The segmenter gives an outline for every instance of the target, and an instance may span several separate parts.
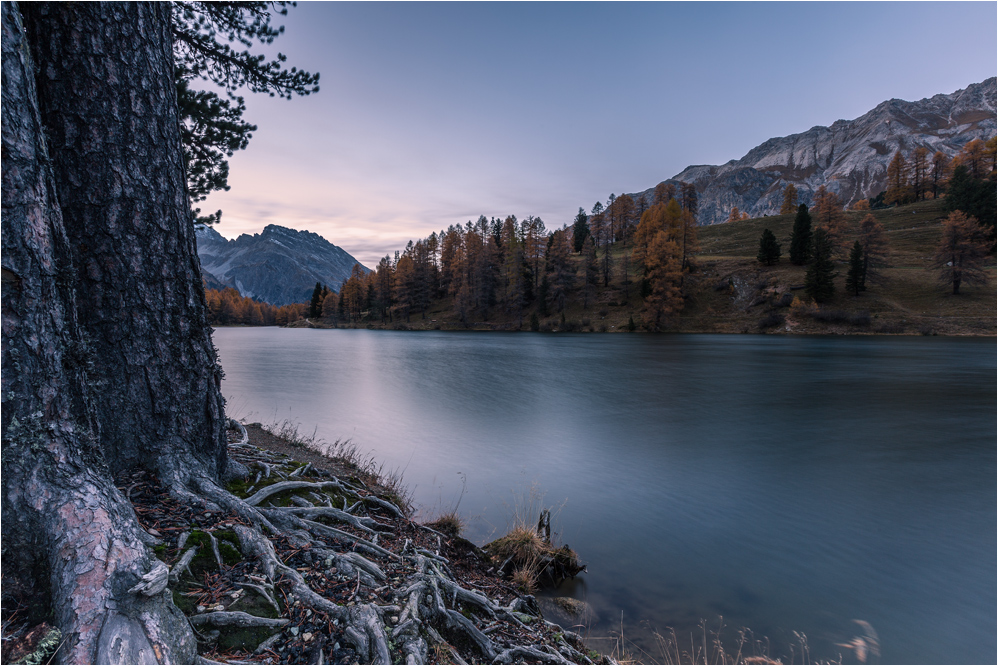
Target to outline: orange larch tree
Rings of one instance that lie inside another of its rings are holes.
[[[931,265],[939,271],[939,278],[943,284],[952,285],[952,295],[959,295],[961,283],[983,283],[987,281],[987,274],[983,267],[984,261],[988,254],[988,239],[991,227],[982,227],[974,217],[969,217],[962,211],[957,210],[951,213],[942,223],[942,235]]]
[[[783,199],[780,211],[780,215],[789,214],[795,214],[797,211],[799,194],[797,189],[792,183],[788,183],[784,189],[783,195]]]
[[[910,200],[910,195],[909,168],[907,161],[899,148],[887,169],[887,188],[884,200],[888,205],[893,204],[900,205],[906,203]]]

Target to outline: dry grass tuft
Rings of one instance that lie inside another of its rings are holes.
[[[413,500],[412,491],[404,482],[403,470],[385,468],[384,463],[377,463],[372,454],[363,454],[351,440],[337,440],[331,443],[317,437],[317,427],[310,436],[302,433],[299,424],[290,420],[263,425],[265,430],[282,439],[292,446],[308,449],[354,469],[358,478],[368,486],[380,488],[385,498],[391,501],[407,516],[411,515],[413,510]]]
[[[429,527],[449,537],[455,537],[460,536],[463,531],[465,526],[463,521],[456,511],[450,511],[441,515],[432,521],[425,524]]]
[[[536,560],[530,560],[515,568],[512,573],[511,579],[514,585],[523,592],[527,594],[533,593],[538,587],[538,578],[539,570],[538,561]]]
[[[311,435],[306,435],[300,431],[300,424],[285,419],[282,423],[275,422],[263,426],[264,429],[277,437],[284,440],[289,444],[296,447],[315,450],[324,453],[318,446],[325,444],[323,441],[317,438],[317,426]]]
[[[531,560],[538,561],[550,546],[544,543],[536,531],[521,524],[516,526],[504,536],[488,544],[488,550],[496,558],[503,561],[511,558],[515,564],[525,565]]]
[[[555,586],[563,579],[574,576],[586,569],[579,561],[576,553],[566,546],[558,548],[552,543],[551,510],[537,509],[544,497],[534,485],[531,490],[528,498],[517,497],[510,526],[505,535],[487,544],[483,548],[490,556],[500,574],[516,576],[515,582],[522,589]],[[535,528],[531,523],[532,516],[540,516]]]
[[[617,663],[649,663],[675,665],[684,664],[783,664],[779,658],[771,656],[772,647],[768,638],[757,639],[749,629],[743,628],[737,631],[734,641],[729,638],[727,647],[720,636],[726,627],[721,617],[716,629],[711,629],[705,620],[701,620],[699,633],[690,633],[681,640],[671,627],[664,632],[654,631],[655,647],[647,649],[627,638],[624,633],[623,614],[618,629],[611,630],[608,636],[587,636],[586,640],[605,647],[602,651]],[[794,631],[796,642],[788,646],[790,663],[812,664],[806,635]]]

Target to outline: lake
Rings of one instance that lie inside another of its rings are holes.
[[[466,536],[480,544],[503,534],[513,515],[552,506],[558,540],[576,549],[590,570],[557,592],[587,601],[595,612],[578,631],[595,639],[623,631],[631,655],[646,662],[664,659],[654,633],[672,627],[687,650],[702,618],[715,631],[723,618],[725,646],[731,650],[741,626],[770,639],[772,655],[790,658],[796,631],[806,634],[812,660],[857,659],[844,645],[864,633],[860,619],[879,634],[883,663],[994,663],[996,656],[996,350],[995,339],[411,332],[220,327],[213,335],[226,376],[222,386],[230,416],[266,423],[291,419],[325,440],[349,439],[390,468],[401,468],[426,519],[456,507],[467,523]]]

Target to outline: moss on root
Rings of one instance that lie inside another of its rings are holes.
[[[251,652],[256,649],[258,645],[271,636],[280,631],[272,628],[264,628],[237,628],[222,630],[217,639],[217,649],[224,652],[231,650],[243,650]]]

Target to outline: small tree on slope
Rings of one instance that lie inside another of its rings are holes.
[[[834,265],[831,258],[833,249],[832,244],[825,230],[819,227],[814,233],[814,243],[811,261],[808,266],[805,278],[805,292],[816,302],[821,303],[830,300],[834,294]]]
[[[758,261],[768,266],[778,263],[781,255],[781,248],[775,236],[772,231],[768,229],[764,229],[760,241],[760,246],[757,258]]]

